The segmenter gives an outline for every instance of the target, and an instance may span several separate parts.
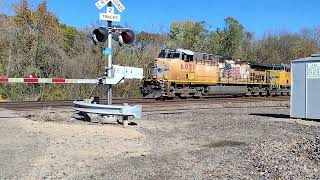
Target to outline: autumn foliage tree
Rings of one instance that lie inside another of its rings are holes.
[[[167,43],[167,47],[172,48],[183,48],[190,49],[194,51],[199,51],[222,55],[225,59],[258,61],[264,63],[290,63],[291,60],[303,57],[309,56],[313,53],[319,52],[320,43],[320,32],[319,28],[309,29],[305,29],[301,32],[297,33],[291,33],[287,32],[279,33],[273,33],[267,34],[263,37],[261,39],[255,40],[254,34],[245,30],[244,26],[238,21],[231,17],[225,18],[225,23],[224,27],[211,30],[208,29],[205,22],[194,22],[190,21],[180,22],[175,22],[171,24],[169,35],[170,39]]]
[[[28,0],[23,0],[19,3],[14,5],[14,15],[9,17],[5,15],[1,16],[1,23],[0,27],[2,32],[0,39],[1,45],[0,53],[1,53],[0,63],[2,68],[1,75],[9,77],[24,77],[30,75],[43,78],[52,77],[79,78],[97,77],[98,70],[96,61],[100,59],[95,51],[96,49],[91,43],[84,33],[73,28],[59,23],[58,18],[51,12],[48,9],[46,1],[41,2],[34,10],[30,8]],[[28,99],[32,100],[49,99],[61,99],[79,95],[87,92],[81,92],[78,87],[69,86],[65,88],[61,86],[33,85],[2,85],[1,97],[15,99]]]
[[[283,32],[285,33],[273,34],[269,34],[264,37],[260,40],[256,42],[256,50],[257,58],[261,61],[265,63],[290,63],[291,60],[309,56],[314,53],[317,53],[319,50],[319,44],[305,37],[301,34],[295,33],[291,33]]]

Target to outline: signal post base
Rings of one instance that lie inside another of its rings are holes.
[[[121,122],[124,126],[128,126],[129,122],[129,117],[133,117],[135,119],[140,119],[142,115],[142,107],[141,105],[137,105],[131,106],[127,104],[121,105],[108,105],[98,104],[97,102],[88,100],[83,100],[85,101],[74,101],[74,109],[80,113],[83,114],[83,113],[87,115],[90,114],[95,114],[103,116],[105,122],[109,120],[115,120],[115,117],[120,117]]]
[[[122,123],[123,126],[126,127],[129,125],[129,117],[127,116],[123,116]]]

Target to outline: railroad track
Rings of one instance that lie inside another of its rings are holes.
[[[258,102],[269,101],[288,101],[291,99],[288,97],[277,96],[279,97],[250,97],[228,98],[218,98],[196,99],[178,99],[167,101],[158,101],[151,99],[114,99],[113,102],[115,104],[122,104],[126,103],[133,104],[140,104],[146,106],[161,106],[185,104],[213,104],[236,103]],[[15,110],[32,109],[36,109],[49,107],[53,108],[66,107],[73,107],[73,101],[70,100],[66,101],[35,101],[13,102],[0,102],[0,108],[10,109]],[[101,103],[107,103],[106,100],[102,100]]]
[[[167,104],[157,107],[157,105],[147,106],[142,110],[145,115],[164,114],[177,114],[191,112],[209,112],[223,110],[228,109],[232,110],[233,109],[262,108],[260,107],[267,108],[288,108],[288,103],[275,103],[274,105],[266,104],[261,104],[257,106],[253,104],[243,106],[244,103],[267,102],[287,102],[291,99],[287,97],[267,97],[269,98],[263,97],[243,97],[241,98],[222,98],[205,100],[193,101],[192,102],[194,106],[190,106],[190,100],[188,104],[184,103],[183,105],[175,104],[171,105]],[[211,105],[218,105],[216,106],[210,106]]]
[[[73,101],[75,100],[65,100],[61,101],[31,101],[13,102],[0,102],[0,108],[13,109],[18,109],[29,108],[27,109],[34,108],[40,108],[51,107],[55,108],[62,107],[72,107],[73,105]],[[148,101],[144,101],[143,99],[132,99],[126,100],[116,99],[112,101],[114,104],[133,103],[145,103]],[[107,103],[107,101],[106,100],[102,100],[101,103]]]
[[[184,113],[197,112],[201,111],[202,112],[209,112],[216,111],[224,109],[244,109],[251,108],[249,109],[258,108],[264,107],[262,108],[288,108],[284,106],[235,106],[233,107],[221,107],[203,108],[190,109],[182,108],[175,108],[167,110],[145,110],[142,112],[146,115],[164,114],[177,114]]]

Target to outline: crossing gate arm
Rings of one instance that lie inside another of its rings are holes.
[[[96,79],[72,79],[54,78],[9,78],[1,77],[0,79],[0,83],[20,83],[39,84],[98,84],[98,80]]]
[[[104,84],[115,85],[121,82],[126,79],[142,79],[143,77],[143,69],[141,68],[137,68],[129,67],[114,65],[112,69],[112,77],[110,78],[105,77],[94,79],[75,79],[53,78],[14,78],[0,77],[0,83],[21,83],[40,84]]]

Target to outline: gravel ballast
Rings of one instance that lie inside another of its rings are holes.
[[[2,120],[10,122],[10,127],[6,127],[6,123],[1,123],[0,127],[6,130],[6,139],[0,140],[2,161],[0,163],[1,172],[0,179],[12,178],[47,179],[194,179],[320,179],[320,123],[315,121],[305,121],[289,118],[288,102],[265,102],[265,103],[225,104],[213,109],[216,105],[205,105],[206,110],[176,112],[153,114],[144,113],[143,118],[134,125],[124,128],[117,124],[111,123],[106,125],[75,121],[71,122],[69,117],[64,121],[52,122],[18,119]],[[10,145],[10,132],[16,136],[27,138],[31,143],[25,143],[20,146],[14,144]],[[28,154],[28,161],[22,162],[16,158],[19,154],[17,148],[24,149],[26,153],[36,149],[36,154]],[[14,162],[11,168],[5,166],[8,161],[16,161],[27,168],[23,171],[14,171]],[[202,105],[181,105],[181,108],[198,108]],[[9,149],[15,149],[16,154],[8,153]],[[150,110],[156,107],[145,107]],[[31,136],[24,137],[25,133]],[[22,130],[9,130],[18,128]],[[60,113],[58,117],[63,117]],[[6,147],[1,146],[6,143]],[[37,142],[37,146],[33,145]]]

